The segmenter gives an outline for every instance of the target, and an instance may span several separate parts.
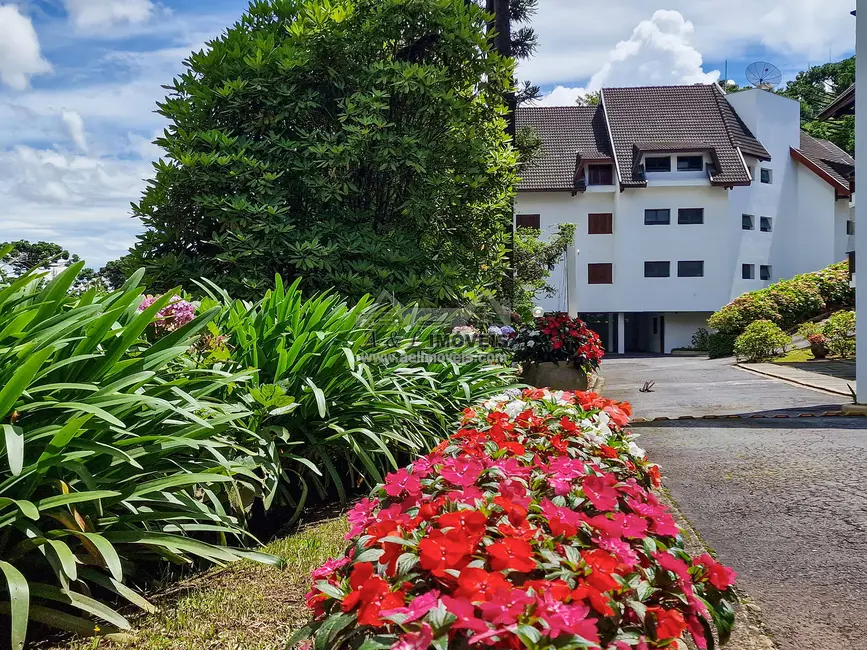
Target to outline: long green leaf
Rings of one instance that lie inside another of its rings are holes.
[[[26,639],[30,605],[30,596],[28,584],[23,574],[10,563],[0,560],[0,568],[5,576],[7,588],[10,597],[11,629],[11,647],[17,650],[23,650]]]

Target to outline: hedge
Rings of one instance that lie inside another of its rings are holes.
[[[350,546],[345,555],[316,569],[307,599],[314,620],[288,642],[319,650],[345,648],[418,650],[477,647],[633,650],[675,647],[688,631],[699,648],[714,647],[713,627],[724,644],[733,626],[733,571],[719,564],[708,553],[694,559],[684,550],[681,533],[671,514],[651,490],[660,483],[659,471],[625,428],[631,408],[588,393],[558,393],[533,389],[493,398],[474,410],[467,409],[457,434],[408,467],[395,473],[350,512]]]
[[[740,335],[750,323],[760,320],[769,320],[785,330],[828,312],[854,308],[855,290],[849,286],[848,263],[842,262],[819,271],[800,275],[788,280],[779,281],[766,288],[742,295],[711,316],[707,323],[711,328],[723,334]]]

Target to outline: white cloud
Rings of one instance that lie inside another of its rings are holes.
[[[82,30],[89,30],[121,24],[133,24],[146,23],[150,18],[154,10],[154,6],[151,0],[65,0],[65,5],[71,21],[76,27]]]
[[[692,46],[689,41],[695,26],[676,11],[657,10],[650,20],[640,21],[629,40],[619,42],[600,71],[593,75],[589,85],[591,92],[606,87],[646,85],[672,85],[716,82],[720,77],[720,71],[704,72],[702,54]]]
[[[30,18],[22,15],[16,5],[0,5],[0,81],[13,89],[21,90],[27,87],[31,76],[48,73],[52,69],[50,64],[42,57],[38,37]]]
[[[534,104],[540,106],[571,106],[576,104],[578,98],[583,96],[587,92],[585,88],[574,88],[562,86],[558,86],[549,93],[545,95]]]
[[[66,128],[70,138],[81,152],[88,153],[88,146],[84,128],[84,123],[80,114],[76,111],[64,110],[61,113],[62,120]]]

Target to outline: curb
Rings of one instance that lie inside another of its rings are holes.
[[[781,375],[750,367],[746,364],[736,363],[735,366],[743,370],[759,375],[775,379],[814,390],[838,396],[850,398],[850,393],[837,390],[831,388],[823,387],[813,383],[787,377]]]
[[[630,424],[644,424],[656,422],[665,422],[689,420],[737,420],[760,419],[792,419],[807,418],[830,417],[867,417],[867,412],[858,412],[846,413],[842,410],[836,411],[791,413],[777,414],[744,414],[722,415],[681,416],[675,417],[662,416],[653,418],[645,418],[637,417],[632,419]]]

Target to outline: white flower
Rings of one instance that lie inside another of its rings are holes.
[[[529,340],[526,345],[531,348],[535,346],[535,341]]]
[[[527,406],[524,402],[519,400],[515,400],[507,404],[504,408],[504,412],[508,415],[510,419],[514,419],[521,413],[526,410]]]
[[[630,441],[628,445],[628,450],[631,455],[637,458],[644,458],[646,454],[645,450],[641,449],[634,441]]]

